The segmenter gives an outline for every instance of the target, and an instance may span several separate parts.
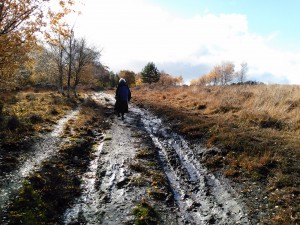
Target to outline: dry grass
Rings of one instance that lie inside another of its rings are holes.
[[[36,92],[32,91],[24,91],[22,92],[9,92],[0,94],[0,122],[1,132],[0,132],[2,143],[19,141],[34,131],[42,132],[51,130],[51,125],[64,115],[69,110],[78,104],[73,100],[68,99],[58,94],[47,91]]]
[[[173,124],[173,128],[191,140],[197,142],[201,141],[209,147],[218,146],[222,151],[205,159],[206,165],[215,170],[222,170],[226,176],[231,177],[236,181],[259,181],[266,184],[265,191],[272,190],[268,195],[283,196],[289,196],[291,188],[298,190],[294,197],[299,199],[300,175],[300,141],[299,137],[300,131],[300,86],[274,85],[257,85],[255,86],[239,86],[189,87],[162,88],[150,86],[133,90],[133,100],[140,106],[149,108]],[[284,224],[299,222],[299,202],[290,203],[289,198],[274,198],[270,201],[276,206],[280,200],[281,204],[277,209],[272,221],[277,224],[281,219],[285,212],[289,212],[289,220]],[[277,194],[276,189],[280,189],[281,195]]]

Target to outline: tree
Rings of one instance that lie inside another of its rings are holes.
[[[67,95],[68,99],[70,97],[71,81],[72,71],[73,67],[72,67],[74,55],[75,55],[75,42],[76,42],[73,30],[72,29],[71,33],[68,38],[67,48],[65,50],[67,54]]]
[[[144,68],[142,72],[141,71],[142,79],[143,83],[154,83],[159,81],[160,77],[160,73],[153,62],[149,62]]]
[[[183,79],[182,76],[179,76],[175,77],[166,73],[163,70],[160,74],[160,78],[158,82],[160,84],[158,85],[167,86],[174,86],[179,85],[183,83]]]
[[[242,62],[244,63],[241,63],[241,67],[240,72],[239,70],[236,74],[237,80],[237,82],[242,84],[243,83],[246,81],[246,77],[248,70],[248,64],[246,62]]]
[[[74,78],[74,82],[73,86],[74,96],[77,97],[77,94],[76,89],[81,79],[81,74],[84,68],[89,64],[95,62],[99,59],[100,55],[100,52],[87,47],[86,41],[83,37],[82,39],[75,41],[75,45],[73,61]]]
[[[18,66],[28,60],[28,53],[32,47],[36,45],[38,37],[37,35],[42,32],[48,39],[52,38],[49,31],[54,30],[62,34],[66,34],[66,24],[62,23],[62,20],[65,15],[71,12],[71,8],[74,3],[73,0],[64,1],[60,0],[58,1],[59,7],[50,7],[54,1],[44,0],[1,0],[0,5],[0,77],[2,80],[6,77],[13,76],[15,71],[20,67]],[[46,32],[46,27],[49,27],[48,32]],[[50,8],[58,9],[55,11]]]
[[[110,87],[117,87],[119,79],[120,79],[119,76],[112,71],[109,72],[110,83]]]
[[[129,87],[131,87],[135,85],[135,76],[136,76],[134,72],[132,71],[127,70],[123,70],[121,71],[120,71],[118,75],[120,78],[124,78]]]
[[[180,74],[180,76],[175,77],[176,83],[176,85],[182,85],[184,82],[183,78]]]
[[[62,94],[64,94],[64,74],[66,55],[66,38],[59,34],[56,42],[51,42],[49,43],[51,48],[51,53],[50,53],[55,62],[57,70],[57,84],[58,92]]]
[[[38,48],[33,49],[32,58],[33,56],[34,66],[32,71],[31,82],[34,84],[43,85],[41,86],[52,85],[56,85],[57,83],[57,66],[53,52],[46,48],[42,46],[38,46]]]
[[[222,85],[226,85],[227,84],[233,80],[234,70],[235,67],[233,63],[229,62],[223,62],[220,67],[221,75],[221,83]]]

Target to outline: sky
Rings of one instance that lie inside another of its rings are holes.
[[[102,51],[101,62],[116,73],[122,70],[129,70],[139,73],[148,62],[154,62],[158,69],[175,76],[181,75],[187,84],[193,79],[197,79],[202,75],[206,74],[215,66],[225,62],[234,62],[236,72],[240,69],[240,64],[244,62],[248,64],[247,79],[268,83],[293,84],[300,84],[300,30],[297,24],[300,20],[300,0],[294,0],[148,0],[85,0],[77,6],[81,13],[74,21],[75,36],[86,38],[89,43]]]

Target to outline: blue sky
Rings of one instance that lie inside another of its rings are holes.
[[[300,30],[297,23],[300,19],[300,1],[296,0],[172,0],[85,0],[84,5],[80,5],[79,9],[83,13],[76,21],[75,31],[78,36],[83,36],[99,48],[103,49],[101,58],[102,62],[115,72],[126,69],[139,73],[148,62],[153,61],[159,69],[176,76],[182,75],[187,84],[191,80],[209,72],[214,66],[227,61],[234,62],[237,71],[242,62],[247,62],[249,68],[248,79],[269,83],[300,84]]]
[[[279,47],[286,48],[293,50],[300,50],[299,39],[300,41],[300,31],[299,27],[300,15],[300,0],[174,0],[151,0],[149,1],[159,5],[166,10],[169,10],[178,15],[188,17],[192,17],[196,15],[201,15],[209,13],[218,14],[242,14],[247,16],[249,28],[251,31],[262,35],[267,35],[272,33],[276,33],[278,37],[274,41],[274,45]]]

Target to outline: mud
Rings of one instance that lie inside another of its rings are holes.
[[[89,172],[96,171],[96,178],[93,180],[94,186],[86,183],[82,196],[72,208],[68,209],[65,215],[65,224],[103,224],[107,225],[128,224],[133,224],[134,219],[133,210],[148,194],[147,192],[148,188],[142,185],[132,185],[133,179],[142,175],[130,168],[132,164],[137,163],[136,154],[139,149],[144,149],[147,147],[154,147],[151,142],[145,140],[144,135],[147,135],[139,117],[134,114],[129,114],[124,121],[118,118],[113,115],[113,107],[114,101],[111,96],[99,94],[93,97],[108,107],[107,115],[111,115],[112,122],[111,129],[107,131],[103,144],[100,144],[98,148],[99,154],[96,160],[98,160],[97,166]],[[164,200],[153,203],[159,215],[160,224],[177,224],[177,216],[174,212],[175,208]]]
[[[225,178],[217,178],[201,165],[199,156],[208,150],[199,146],[191,148],[187,142],[179,135],[171,131],[168,127],[163,125],[161,120],[155,117],[149,113],[140,109],[134,108],[132,112],[142,115],[142,120],[146,129],[159,149],[160,159],[164,166],[164,170],[168,176],[179,210],[179,214],[184,224],[250,224],[246,213],[244,212],[243,205],[237,194],[226,181]]]
[[[128,166],[135,160],[135,152],[145,144],[145,140],[149,138],[155,146],[161,167],[168,179],[170,189],[177,206],[175,212],[169,209],[166,203],[159,205],[167,210],[161,215],[169,215],[173,213],[173,217],[164,218],[163,223],[168,224],[250,224],[250,223],[241,200],[238,195],[225,179],[221,177],[216,177],[207,170],[200,162],[199,157],[208,150],[199,146],[189,147],[189,144],[179,135],[173,132],[157,118],[146,111],[131,105],[130,112],[126,117],[124,121],[114,117],[112,120],[112,127],[108,134],[109,139],[104,145],[99,158],[97,173],[97,194],[99,198],[98,206],[93,207],[95,215],[91,221],[90,216],[84,216],[84,220],[89,224],[119,224],[130,223],[133,219],[131,209],[147,194],[145,188],[141,187],[132,187],[128,184],[134,173]],[[112,106],[115,100],[110,96],[102,93],[93,97],[103,102]],[[134,137],[133,133],[138,133],[142,138],[138,138]],[[77,218],[86,214],[78,212]],[[81,208],[89,208],[88,203]]]
[[[69,120],[75,118],[79,111],[78,109],[73,111],[68,114],[63,118],[58,121],[57,125],[55,125],[52,132],[42,137],[40,141],[33,145],[28,152],[24,152],[22,156],[24,160],[18,165],[16,169],[7,173],[2,174],[0,182],[0,216],[5,213],[17,191],[20,189],[25,178],[29,176],[29,174],[39,169],[43,161],[54,156],[59,148],[66,140],[60,137],[62,136],[64,126]]]
[[[115,115],[113,110],[114,98],[110,95],[103,93],[95,93],[91,97],[106,107],[106,116],[111,125],[105,136],[99,135],[98,143],[94,149],[87,171],[81,174],[81,195],[75,199],[70,206],[61,217],[64,224],[72,225],[79,224],[103,224],[107,225],[130,224],[164,224],[168,225],[183,224],[197,225],[202,224],[251,224],[248,217],[247,212],[242,200],[225,178],[221,176],[217,177],[208,171],[200,162],[202,157],[208,150],[199,145],[191,145],[181,136],[174,132],[158,118],[149,112],[130,104],[130,110],[123,121]],[[77,110],[58,123],[53,132],[45,136],[42,141],[38,142],[33,149],[26,157],[25,162],[20,164],[16,170],[1,177],[0,210],[4,211],[13,195],[17,191],[25,177],[38,168],[43,160],[53,157],[65,139],[61,137],[63,130],[63,125],[70,119],[76,117]],[[148,221],[135,213],[136,209],[142,205],[151,207],[152,217]]]

